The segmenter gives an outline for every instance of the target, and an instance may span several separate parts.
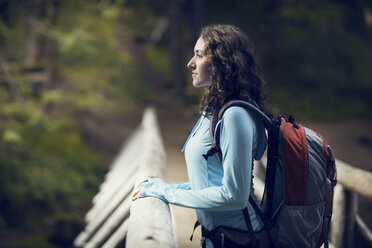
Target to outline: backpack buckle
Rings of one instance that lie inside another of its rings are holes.
[[[218,147],[220,146],[213,146],[212,148],[208,150],[206,154],[202,154],[202,155],[207,162],[208,158],[209,157],[213,155],[218,152],[221,152],[220,148]]]

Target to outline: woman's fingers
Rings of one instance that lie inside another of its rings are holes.
[[[140,194],[139,193],[140,191],[139,190],[135,192],[132,196],[132,201],[134,201],[138,199],[139,197],[140,199]]]
[[[143,188],[146,183],[146,182],[142,183],[136,188],[136,190],[132,196],[132,201],[134,201],[142,197],[140,197],[140,192],[142,188]]]
[[[140,191],[136,191],[132,196],[133,198],[137,196],[139,192]]]
[[[139,198],[140,194],[140,189],[136,191],[135,192],[132,196],[132,201],[133,201]]]

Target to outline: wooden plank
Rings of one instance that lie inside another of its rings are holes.
[[[337,177],[338,183],[342,184],[346,188],[370,199],[372,199],[372,174],[371,172],[354,167],[340,160],[336,160],[336,165],[338,174]]]
[[[86,221],[89,222],[98,217],[102,212],[106,212],[114,208],[120,202],[130,193],[133,188],[135,175],[136,175],[137,166],[133,166],[128,168],[127,172],[130,172],[125,174],[120,178],[114,179],[118,182],[112,185],[106,193],[105,195],[101,195],[100,199],[92,208],[86,215]],[[133,161],[132,163],[137,163]]]
[[[126,237],[129,225],[129,218],[127,218],[120,226],[102,246],[102,248],[111,248],[115,247]]]
[[[335,246],[336,247],[353,247],[354,238],[354,234],[355,218],[357,214],[357,196],[355,192],[350,191],[346,189],[341,185],[336,185],[334,193],[333,216],[331,222],[331,226],[330,239]]]
[[[126,247],[130,248],[153,247],[160,247],[165,248],[170,247],[176,247],[176,243],[172,226],[172,221],[169,207],[166,203],[159,199],[151,197],[139,199],[132,203],[130,210],[130,216],[128,232],[126,242]],[[143,149],[144,153],[140,163],[139,169],[136,181],[137,184],[148,178],[153,177],[164,179],[165,175],[165,167],[166,163],[165,152],[158,127],[155,123],[157,123],[155,113],[153,109],[148,109],[145,113],[143,124],[146,140]]]
[[[100,231],[97,229],[102,229],[105,224],[111,217],[111,216],[115,214],[115,208],[121,208],[123,204],[128,204],[128,200],[133,189],[135,176],[128,180],[121,191],[119,191],[111,201],[107,203],[106,207],[101,210],[95,218],[88,222],[82,234],[78,236],[77,244],[85,244],[90,238],[94,233]],[[124,200],[127,196],[128,199]]]
[[[93,206],[87,214],[85,218],[87,223],[84,230],[78,235],[74,241],[74,247],[84,247],[101,242],[108,237],[101,237],[109,234],[108,233],[113,230],[114,227],[107,228],[107,226],[110,221],[110,216],[115,216],[119,219],[129,215],[130,200],[125,204],[124,198],[130,196],[133,189],[136,172],[141,151],[141,147],[144,139],[142,126],[136,129],[126,142],[122,146],[120,152],[116,157],[108,172],[105,177],[105,181],[100,185],[100,190],[94,198],[93,202]],[[122,211],[122,216],[118,216],[118,211]],[[109,230],[105,235],[99,234],[106,231]]]
[[[259,202],[260,200],[261,202],[263,195],[265,186],[264,179],[265,179],[264,166],[263,166],[261,161],[256,161],[255,160],[254,165],[253,176],[254,174],[253,182],[254,186],[255,194]]]
[[[143,135],[140,129],[137,129],[135,133],[134,137],[131,138],[131,142],[125,145],[119,154],[115,159],[109,171],[105,177],[105,181],[100,185],[100,190],[97,194],[93,199],[93,203],[100,202],[99,198],[103,195],[107,195],[107,191],[110,192],[113,186],[118,184],[123,180],[117,180],[128,173],[128,169],[132,170],[137,168],[130,168],[133,167],[137,167],[138,163],[134,163],[134,161],[138,160],[138,157],[141,151],[141,147],[143,139]]]
[[[87,248],[92,248],[101,247],[104,241],[108,239],[115,231],[125,220],[129,215],[129,211],[131,203],[131,197],[129,197],[122,203],[124,204],[119,205],[117,209],[113,212],[103,224],[97,231],[92,238],[86,243],[84,247]]]
[[[355,219],[356,221],[356,232],[359,232],[361,236],[364,240],[364,243],[368,244],[368,247],[372,247],[372,233],[362,219],[359,214],[357,214]]]
[[[131,248],[146,248],[150,247],[153,248],[157,247],[162,248],[172,248],[176,247],[176,243],[172,227],[172,222],[169,207],[166,203],[156,198],[148,197],[133,202],[130,212],[130,219],[126,243],[126,247]]]
[[[155,177],[163,179],[165,178],[166,158],[165,150],[163,143],[157,123],[155,112],[153,109],[146,109],[142,123],[144,135],[144,140],[142,148],[143,154],[140,161],[136,183],[136,185],[146,179],[151,177]]]

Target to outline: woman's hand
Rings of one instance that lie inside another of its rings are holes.
[[[145,181],[141,183],[136,187],[135,191],[132,196],[132,201],[134,201],[140,198],[141,198],[140,193],[141,189],[147,184],[148,180],[145,180]]]

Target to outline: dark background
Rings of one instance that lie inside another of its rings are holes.
[[[90,207],[90,203],[121,144],[139,122],[144,108],[152,104],[162,113],[162,122],[187,119],[192,123],[202,91],[193,88],[186,64],[192,55],[194,43],[202,26],[211,23],[233,24],[244,30],[255,44],[269,88],[269,101],[274,111],[294,115],[300,120],[324,129],[332,139],[339,143],[341,153],[343,138],[361,128],[356,123],[362,123],[365,129],[371,123],[372,91],[372,2],[365,0],[296,1],[292,0],[229,1],[213,0],[44,0],[0,0],[0,247],[68,247],[83,225],[83,216]],[[372,135],[362,132],[355,140],[364,150],[360,158],[366,166],[371,160]]]

